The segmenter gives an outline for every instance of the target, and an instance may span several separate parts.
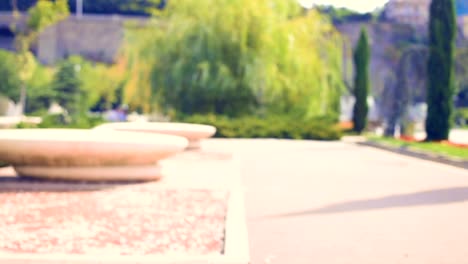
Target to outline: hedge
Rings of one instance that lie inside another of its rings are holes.
[[[17,128],[21,129],[34,128],[64,128],[85,129],[90,129],[95,127],[105,122],[103,118],[99,116],[81,116],[78,118],[73,119],[68,116],[60,114],[55,114],[53,115],[49,115],[43,116],[42,122],[38,125],[33,125],[22,123],[18,124]]]
[[[177,120],[183,122],[211,125],[217,128],[216,138],[266,138],[289,139],[324,140],[339,140],[342,136],[342,132],[337,124],[326,118],[318,118],[306,121],[297,120],[290,117],[270,117],[262,119],[255,117],[247,117],[232,119],[224,116],[206,115],[196,115],[194,116],[184,117]]]

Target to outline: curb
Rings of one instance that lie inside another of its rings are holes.
[[[411,157],[430,161],[444,164],[454,166],[459,168],[468,169],[468,160],[449,158],[445,156],[429,153],[422,151],[411,149],[407,147],[394,147],[383,144],[370,141],[365,141],[361,142],[356,142],[357,145],[372,147]]]

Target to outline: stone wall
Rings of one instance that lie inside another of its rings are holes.
[[[79,55],[95,61],[100,61],[110,63],[114,62],[115,58],[123,40],[124,35],[123,20],[118,18],[114,19],[102,19],[98,17],[89,17],[82,19],[72,17],[46,29],[40,36],[38,42],[38,57],[41,62],[45,64],[52,64],[71,55]]]
[[[458,17],[458,21],[459,31],[461,36],[464,40],[468,40],[468,15],[466,15]]]
[[[390,23],[347,23],[336,25],[336,26],[339,31],[349,42],[351,46],[349,49],[353,49],[355,46],[360,35],[360,31],[362,27],[366,28],[368,32],[371,48],[371,54],[370,71],[372,90],[373,95],[376,96],[380,95],[383,91],[384,87],[384,81],[393,70],[397,63],[396,59],[397,55],[393,55],[393,52],[396,46],[400,45],[400,43],[405,43],[414,38],[416,30],[409,25],[396,24]],[[352,54],[349,50],[344,60],[347,60],[346,65],[352,64]],[[353,79],[352,74],[348,73],[347,80],[351,85]]]
[[[429,19],[429,9],[431,1],[429,0],[390,0],[385,7],[385,15],[388,20],[393,22],[400,23],[408,24],[416,26],[426,25]]]

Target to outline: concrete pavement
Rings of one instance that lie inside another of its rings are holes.
[[[268,263],[373,264],[407,263],[415,264],[468,263],[468,171],[434,163],[402,156],[375,149],[342,142],[285,141],[276,140],[215,140],[206,142],[207,147],[232,150],[240,160],[246,188],[246,199],[251,256],[252,264]]]

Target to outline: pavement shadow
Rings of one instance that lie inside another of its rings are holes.
[[[275,216],[273,217],[289,217],[311,215],[319,215],[345,213],[365,211],[394,208],[409,207],[446,204],[468,201],[468,187],[459,187],[455,188],[440,189],[414,193],[388,196],[381,198],[373,199],[357,200],[327,205],[320,208],[283,214]]]

